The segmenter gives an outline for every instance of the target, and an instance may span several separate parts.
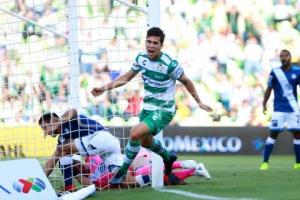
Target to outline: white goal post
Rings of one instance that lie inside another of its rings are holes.
[[[0,31],[0,45],[5,44],[6,51],[11,51],[16,60],[21,63],[13,63],[18,67],[24,67],[28,68],[22,76],[27,92],[26,98],[33,98],[38,92],[35,91],[40,85],[38,78],[42,73],[36,69],[37,65],[42,65],[43,71],[59,70],[59,74],[63,74],[67,73],[67,77],[53,81],[54,84],[68,81],[65,93],[67,93],[67,104],[63,103],[53,109],[53,105],[56,101],[62,103],[58,93],[52,94],[48,97],[51,101],[55,98],[55,102],[47,102],[47,94],[40,93],[41,98],[45,98],[46,100],[39,103],[35,100],[30,99],[32,108],[28,113],[30,120],[20,123],[15,118],[21,117],[14,112],[10,112],[11,107],[0,108],[1,113],[7,113],[6,119],[2,121],[5,128],[0,131],[0,145],[3,145],[3,151],[0,150],[0,159],[2,159],[1,154],[8,157],[3,159],[12,159],[19,158],[19,156],[36,157],[42,162],[49,156],[56,144],[56,140],[52,139],[44,140],[40,130],[36,125],[36,121],[41,114],[45,111],[58,112],[64,109],[75,108],[79,110],[85,110],[87,106],[82,104],[82,89],[81,85],[85,81],[81,74],[82,55],[80,51],[84,43],[98,43],[106,47],[110,45],[110,39],[104,34],[93,39],[93,28],[95,28],[96,34],[102,33],[101,29],[105,32],[113,33],[114,26],[118,27],[123,25],[118,20],[122,21],[128,16],[122,16],[122,11],[111,17],[111,21],[116,24],[112,24],[103,20],[106,26],[96,26],[93,20],[86,22],[86,27],[81,27],[82,20],[88,16],[98,18],[104,17],[110,18],[106,16],[102,16],[103,2],[107,3],[111,1],[92,0],[86,1],[97,8],[92,8],[87,4],[84,16],[78,10],[82,11],[82,1],[76,0],[54,0],[55,8],[60,12],[54,11],[52,17],[56,20],[52,23],[50,19],[44,16],[42,21],[24,13],[15,10],[17,6],[12,6],[13,2],[6,1],[0,4],[0,27],[7,27]],[[112,3],[121,6],[125,6],[143,15],[143,25],[137,24],[128,28],[128,32],[133,32],[143,34],[151,27],[160,27],[160,0],[147,0],[137,1],[115,0]],[[152,188],[163,187],[163,163],[161,158],[152,152]],[[136,54],[143,47],[144,35],[138,38],[133,45],[140,45],[133,50],[128,50],[131,60],[124,60],[120,59],[112,60],[108,60],[108,63],[120,68],[124,63],[128,66],[134,58],[132,55]],[[37,27],[42,32],[42,36],[38,35],[28,36],[26,43],[19,38],[21,34],[21,27],[25,25]],[[119,55],[123,55],[127,50],[122,46],[124,41],[121,37],[118,44],[113,47],[118,49],[106,49],[106,53],[112,53],[115,59]],[[61,46],[61,53],[51,51],[57,47],[52,42],[59,42],[63,43],[60,38],[66,41],[66,45]],[[91,41],[82,41],[82,32],[88,32],[87,35],[91,33]],[[28,11],[37,12],[41,15],[40,10],[36,11],[29,10],[35,6],[40,7],[40,1],[35,1]],[[16,80],[22,72],[17,72],[9,75]],[[60,67],[61,68],[47,69],[49,63]],[[156,137],[163,143],[162,131]],[[61,180],[58,176],[54,175],[53,181]],[[121,136],[122,141],[126,139],[123,132]],[[100,64],[98,59],[93,65]],[[136,82],[132,85],[140,85],[140,82]],[[14,149],[11,147],[12,143],[16,146]],[[13,98],[23,98],[17,95]],[[7,86],[0,86],[2,90]],[[137,4],[131,2],[143,2]],[[6,122],[10,122],[9,128]],[[57,190],[59,186],[53,186]],[[89,30],[84,30],[87,26]],[[113,125],[116,123],[111,123],[108,125]],[[64,17],[61,16],[63,14],[67,15]],[[94,9],[93,12],[88,9]],[[59,16],[53,16],[55,13]],[[68,49],[62,49],[66,46]],[[35,78],[29,79],[35,75]],[[67,2],[66,6],[63,2]],[[31,37],[35,39],[28,39]],[[9,156],[12,154],[16,156]]]
[[[160,169],[163,169],[163,162],[162,158],[158,155],[152,152],[151,154],[152,164],[152,187],[155,188],[161,187],[164,185],[163,180],[163,171]],[[149,27],[160,27],[160,0],[150,0],[148,4],[149,17],[148,18],[149,22],[148,23]],[[157,139],[164,145],[163,136],[163,131],[161,131],[154,137]]]

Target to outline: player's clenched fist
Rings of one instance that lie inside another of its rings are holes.
[[[103,92],[104,94],[104,90],[105,91],[103,87],[98,88],[96,87],[94,88],[93,88],[91,92],[93,95],[94,96],[100,96]]]
[[[200,108],[207,111],[208,112],[212,112],[213,110],[211,107],[205,104],[201,103],[198,104]]]

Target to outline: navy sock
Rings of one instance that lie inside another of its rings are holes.
[[[263,162],[268,162],[273,149],[274,144],[266,143],[263,155]]]
[[[300,163],[300,144],[294,144],[294,149],[296,161],[296,163]]]
[[[73,184],[73,177],[72,168],[72,164],[68,164],[70,165],[60,165],[61,170],[64,178],[64,184],[65,188],[67,186],[69,186]]]
[[[124,160],[123,164],[119,170],[119,171],[123,171],[121,172],[126,173],[129,167],[135,158],[139,151],[141,146],[140,141],[137,141],[129,140],[126,146]]]

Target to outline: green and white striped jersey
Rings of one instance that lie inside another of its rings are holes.
[[[152,110],[163,109],[167,111],[174,112],[175,110],[175,98],[176,80],[180,78],[183,73],[183,69],[178,63],[178,61],[173,59],[168,55],[162,52],[160,56],[155,62],[149,59],[146,53],[140,53],[136,58],[131,70],[137,72],[141,71],[144,84],[144,88],[145,92],[144,99],[144,110]]]

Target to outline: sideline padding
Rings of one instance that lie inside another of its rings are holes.
[[[44,173],[40,164],[37,159],[18,159],[20,160],[1,161],[0,166],[0,171],[6,175],[1,176],[0,183],[0,199],[3,200],[57,200],[58,198],[48,179]]]
[[[2,125],[0,128],[0,159],[9,159],[25,157],[32,157],[36,158],[41,157],[48,157],[52,155],[55,149],[57,142],[57,138],[48,137],[44,138],[42,131],[39,126],[35,125],[21,126],[20,127],[14,126],[6,126]]]
[[[78,191],[63,195],[64,196],[59,197],[59,200],[82,200],[94,194],[95,194],[96,190],[96,189],[95,185],[90,185],[90,186],[83,188],[79,190]]]

